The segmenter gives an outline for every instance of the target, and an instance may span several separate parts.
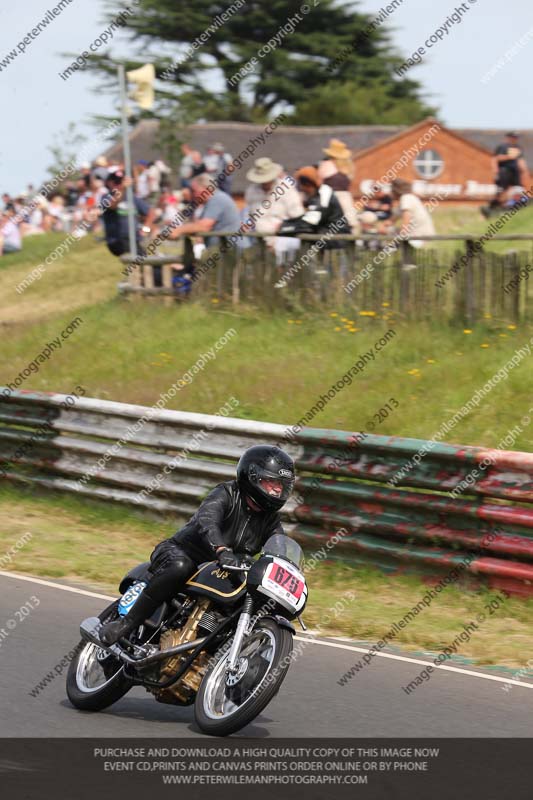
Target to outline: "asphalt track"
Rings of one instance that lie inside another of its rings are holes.
[[[516,681],[509,693],[502,689],[509,677],[458,666],[435,670],[430,680],[408,696],[402,689],[423,669],[424,658],[382,654],[343,687],[336,682],[365,650],[344,640],[309,641],[302,654],[292,666],[278,695],[258,718],[237,735],[254,738],[275,737],[530,737],[533,730],[533,684]],[[0,737],[172,736],[194,738],[203,736],[195,726],[192,707],[182,708],[159,704],[144,689],[136,687],[112,707],[97,714],[78,712],[66,700],[64,673],[49,683],[36,698],[29,693],[79,641],[78,626],[83,618],[99,613],[109,602],[108,596],[0,571]],[[34,595],[41,603],[19,622],[16,613]],[[15,619],[17,625],[8,630],[7,621]]]

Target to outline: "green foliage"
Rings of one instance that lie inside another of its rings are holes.
[[[326,122],[331,125],[349,124],[358,125],[370,124],[393,125],[413,124],[434,112],[432,108],[424,106],[414,97],[398,97],[392,86],[380,85],[364,86],[352,81],[332,85],[328,83],[315,88],[297,103],[291,122],[300,125],[322,125]]]
[[[195,0],[195,4],[183,4],[170,0],[139,0],[136,13],[127,18],[127,28],[139,49],[139,61],[127,64],[129,69],[150,61],[155,64],[158,81],[156,96],[161,103],[156,113],[165,115],[164,103],[178,98],[196,120],[263,121],[281,110],[294,114],[293,122],[352,124],[378,122],[386,124],[409,124],[435,112],[422,101],[420,84],[412,79],[400,81],[394,76],[394,67],[403,61],[392,47],[388,27],[368,28],[375,16],[358,12],[355,3],[338,3],[333,0],[310,0],[308,14],[302,13],[300,0],[249,0],[236,10],[229,1]],[[109,75],[112,65],[109,55],[100,55],[91,62],[93,67]],[[116,0],[107,0],[110,18],[127,5],[126,0],[117,8]],[[175,46],[174,54],[161,56],[161,44]],[[274,37],[273,47],[260,58],[258,52]],[[246,67],[242,80],[232,78]],[[219,16],[230,9],[225,22]]]

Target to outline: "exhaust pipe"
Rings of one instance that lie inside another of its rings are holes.
[[[82,622],[80,626],[80,633],[83,639],[92,643],[102,649],[113,654],[117,658],[126,663],[138,667],[143,667],[154,663],[194,649],[205,642],[208,637],[203,637],[176,646],[163,651],[159,651],[143,658],[133,658],[120,647],[116,644],[108,646],[101,642],[98,634],[102,624],[97,617],[89,617]]]

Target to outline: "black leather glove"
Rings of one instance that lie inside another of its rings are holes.
[[[235,554],[230,548],[223,550],[217,555],[218,562],[223,566],[230,566],[234,567],[241,566],[242,559]]]

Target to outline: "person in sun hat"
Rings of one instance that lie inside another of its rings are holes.
[[[305,210],[294,179],[287,175],[282,166],[268,157],[261,157],[255,161],[252,168],[248,170],[246,177],[250,183],[245,193],[245,204],[248,210],[250,222],[250,230],[253,226],[257,232],[273,234],[277,233],[284,220],[303,215]],[[278,262],[299,247],[299,241],[289,237],[267,237],[266,244],[275,251]]]
[[[331,139],[328,146],[322,149],[327,158],[321,161],[318,167],[318,173],[324,184],[330,186],[335,192],[353,234],[359,232],[359,224],[350,188],[354,172],[352,153],[345,143],[337,139]]]

